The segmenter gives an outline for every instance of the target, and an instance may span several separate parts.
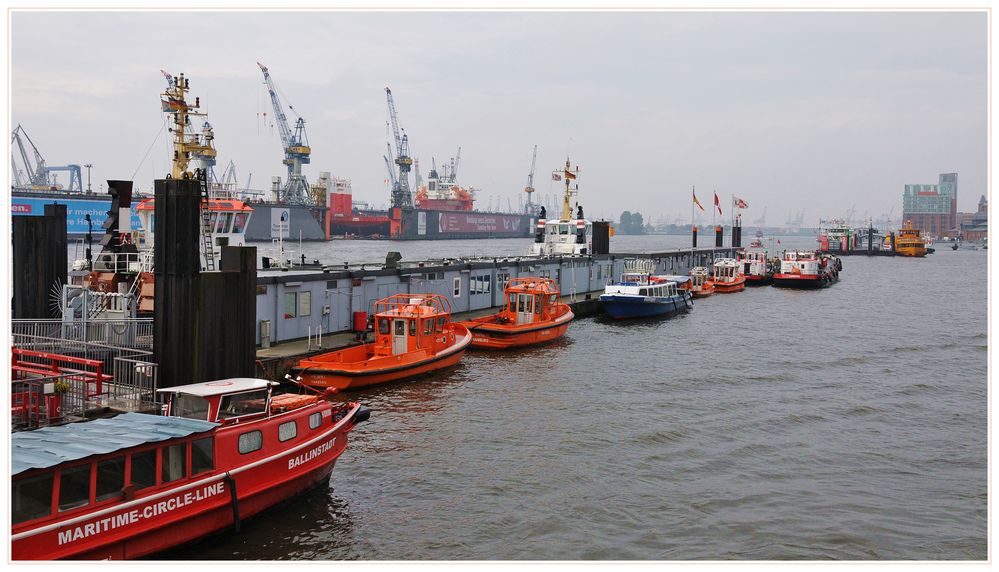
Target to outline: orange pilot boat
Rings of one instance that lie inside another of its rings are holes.
[[[458,363],[472,340],[472,335],[464,325],[451,322],[451,305],[447,298],[434,294],[398,294],[378,301],[375,305],[376,338],[373,342],[326,353],[301,360],[291,371],[304,384],[315,387],[346,389],[361,387],[405,379],[452,366]]]
[[[689,271],[690,281],[684,286],[691,291],[693,298],[701,298],[709,296],[713,294],[715,289],[714,284],[710,279],[707,268],[703,267],[695,267]]]
[[[472,347],[482,349],[506,349],[551,342],[564,335],[574,315],[569,306],[559,300],[560,291],[554,280],[547,278],[524,277],[511,279],[505,289],[505,304],[502,310],[497,314],[461,322],[472,334]]]
[[[736,260],[731,258],[721,258],[714,261],[712,268],[712,275],[711,282],[713,285],[715,292],[722,293],[736,292],[744,289],[746,281],[745,275],[741,271],[740,266]]]

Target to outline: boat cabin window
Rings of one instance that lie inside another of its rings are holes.
[[[51,515],[52,498],[54,477],[54,473],[46,473],[40,475],[15,481],[12,488],[12,520],[14,524]]]
[[[152,449],[145,451],[132,454],[130,483],[137,491],[156,485],[156,449]]]
[[[424,335],[432,335],[434,326],[434,319],[430,318],[432,319],[427,319],[423,320],[423,325]]]
[[[559,234],[562,235],[566,235],[570,234],[571,229],[569,224],[559,224]]]
[[[640,288],[639,291],[639,295],[646,296],[648,296],[648,288]]]
[[[90,497],[90,487],[91,465],[87,464],[79,466],[67,468],[61,471],[59,491],[59,500],[58,507],[60,511],[67,510],[87,505]]]
[[[405,320],[395,320],[395,330],[394,335],[399,336],[405,335]]]
[[[239,453],[244,454],[250,453],[262,449],[262,434],[259,430],[241,434],[238,438],[238,447]]]
[[[417,332],[417,327],[415,319],[409,319],[408,324],[409,336],[412,337],[416,336]]]
[[[223,419],[260,413],[264,413],[266,410],[268,392],[266,389],[223,396],[220,403],[218,418]]]
[[[310,414],[309,419],[309,423],[310,429],[316,429],[321,425],[322,421],[321,413],[316,413]]]
[[[247,218],[247,213],[238,213],[234,215],[234,220],[232,232],[235,233],[243,233],[245,229]]]
[[[161,482],[165,483],[174,481],[182,478],[186,476],[186,443],[181,443],[162,447]]]
[[[514,293],[510,293],[509,296],[509,306],[511,311],[516,311],[515,304],[516,306],[516,294]]]
[[[214,440],[211,436],[206,438],[193,440],[191,444],[191,476],[214,469]]]
[[[444,332],[445,321],[445,317],[440,315],[437,319],[437,331]]]
[[[379,324],[379,333],[385,335],[390,334],[390,324],[389,326],[390,320],[387,318],[379,318],[378,322]]]
[[[208,420],[208,413],[209,403],[204,397],[178,393],[172,396],[170,404],[170,416],[201,420]]]
[[[101,501],[111,499],[120,496],[125,484],[125,456],[102,461],[97,464],[96,501]]]
[[[297,436],[297,422],[293,420],[282,424],[278,428],[278,438],[280,442],[284,442],[294,438]]]
[[[556,305],[558,296],[552,293],[549,297],[549,305],[553,307]]]

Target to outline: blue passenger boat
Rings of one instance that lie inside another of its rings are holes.
[[[621,319],[655,317],[666,317],[693,309],[692,295],[689,290],[679,288],[682,281],[690,278],[677,276],[662,277],[638,272],[625,272],[620,281],[605,286],[605,293],[600,296],[601,305],[606,313],[614,319]]]

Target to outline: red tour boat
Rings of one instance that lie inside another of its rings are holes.
[[[451,307],[448,298],[434,294],[398,294],[375,302],[376,339],[372,342],[325,353],[302,360],[290,371],[302,379],[303,383],[314,387],[355,388],[409,378],[458,364],[473,337],[464,325],[451,322]]]
[[[547,278],[522,277],[510,280],[504,291],[505,303],[502,310],[497,314],[461,322],[473,335],[471,347],[482,349],[506,349],[551,342],[564,335],[574,315],[569,306],[559,300],[560,292],[554,280]]]
[[[240,521],[329,479],[334,463],[347,446],[347,434],[371,413],[356,403],[332,403],[332,391],[313,395],[271,395],[274,382],[248,378],[231,379],[159,389],[168,396],[167,416],[127,413],[115,417],[15,433],[12,437],[12,559],[19,560],[92,559],[130,559],[148,555],[233,526],[238,531]]]

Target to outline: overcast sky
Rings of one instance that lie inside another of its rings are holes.
[[[288,103],[306,120],[313,162],[304,169],[311,181],[323,170],[352,180],[355,200],[388,204],[383,156],[387,139],[385,86],[391,87],[401,122],[425,176],[433,155],[439,163],[462,148],[459,182],[480,188],[479,204],[517,202],[529,172],[533,145],[539,145],[535,186],[542,194],[559,190],[549,174],[569,157],[581,167],[579,199],[591,217],[618,218],[622,210],[641,211],[647,219],[689,217],[692,184],[706,209],[716,188],[727,216],[731,193],[748,201],[747,220],[756,219],[766,206],[768,224],[783,224],[791,210],[805,209],[805,224],[846,213],[854,204],[858,215],[900,214],[905,183],[937,183],[939,173],[959,172],[959,210],[972,211],[987,185],[987,17],[985,12],[616,12],[19,12],[11,16],[11,128],[21,123],[50,165],[93,163],[93,182],[133,177],[143,190],[168,171],[168,148],[158,101],[166,83],[159,69],[186,74],[215,127],[220,169],[233,160],[243,185],[252,172],[251,188],[269,188],[271,176],[286,176],[278,133],[261,115],[274,116],[256,61],[264,62]]]

